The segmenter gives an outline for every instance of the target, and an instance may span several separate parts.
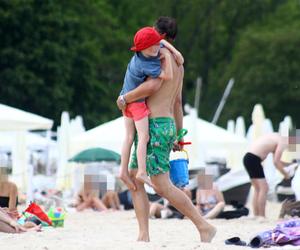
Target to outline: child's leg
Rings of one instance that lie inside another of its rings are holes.
[[[142,120],[135,121],[135,124],[138,136],[137,155],[138,167],[138,171],[136,177],[138,180],[151,186],[152,186],[151,180],[150,179],[147,175],[146,168],[146,160],[147,148],[147,144],[149,140],[149,125],[148,116],[141,119]]]
[[[136,189],[134,184],[131,180],[129,176],[128,169],[131,147],[133,143],[135,134],[135,130],[134,121],[128,117],[124,116],[125,130],[125,138],[123,142],[121,156],[121,167],[119,176],[121,180],[125,183],[130,190],[134,190]]]

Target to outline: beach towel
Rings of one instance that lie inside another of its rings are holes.
[[[300,246],[300,221],[299,219],[297,220],[291,220],[282,222],[278,224],[277,225],[274,230],[268,230],[258,234],[250,241],[249,245],[254,248],[272,246],[279,246],[288,245],[288,244],[296,246]]]

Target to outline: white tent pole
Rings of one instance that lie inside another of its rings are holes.
[[[50,148],[49,144],[50,146],[51,136],[51,130],[47,130],[46,133],[46,138],[48,142],[47,144],[46,151],[46,176],[50,176],[51,172],[50,174],[50,169],[51,165],[49,155]]]
[[[200,101],[200,97],[202,85],[202,79],[201,77],[197,77],[196,84],[195,100],[194,105],[195,110],[196,108],[197,116],[198,116],[199,107]]]
[[[232,78],[231,78],[228,83],[224,92],[223,96],[215,113],[212,121],[213,124],[216,124],[218,120],[223,108],[230,93],[234,83],[234,79]]]

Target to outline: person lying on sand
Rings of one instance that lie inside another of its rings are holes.
[[[16,219],[11,216],[10,215],[5,209],[1,208],[0,209],[0,232],[9,233],[19,233],[33,231],[41,231],[41,225],[38,226],[31,222],[26,222],[23,226],[19,224],[18,223]]]

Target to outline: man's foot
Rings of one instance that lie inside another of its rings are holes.
[[[141,174],[137,173],[136,178],[136,179],[145,184],[150,185],[148,186],[153,187],[153,185],[149,177],[145,174]]]
[[[217,231],[215,227],[211,225],[208,226],[208,227],[202,230],[201,231],[200,235],[201,239],[201,242],[211,242],[215,235]]]
[[[266,218],[267,217],[262,216],[257,216],[256,219],[257,222],[260,223],[266,223],[270,221]]]
[[[150,238],[148,234],[142,234],[140,233],[138,237],[137,241],[149,242],[150,240]]]
[[[128,174],[126,174],[120,173],[119,177],[125,184],[128,188],[130,190],[136,191],[134,190],[136,190],[136,186],[135,185],[132,181]]]

